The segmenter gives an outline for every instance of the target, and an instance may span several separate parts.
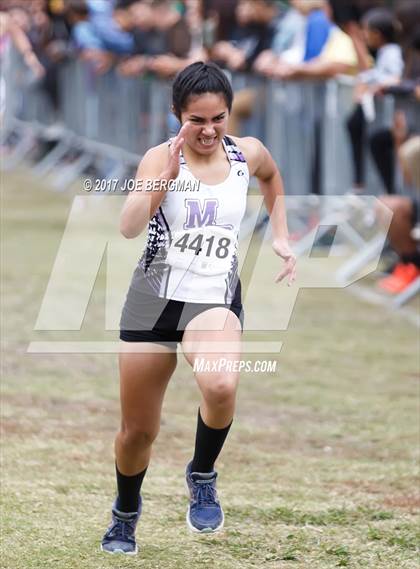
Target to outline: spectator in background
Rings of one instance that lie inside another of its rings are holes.
[[[399,147],[398,155],[404,180],[407,186],[420,190],[420,131],[412,135]],[[420,101],[420,86],[416,86],[416,98],[419,103]]]
[[[304,58],[306,43],[306,31],[307,21],[305,8],[301,0],[291,0],[289,8],[280,20],[270,49],[260,55],[253,68],[260,73],[264,72],[264,68],[259,66],[266,60],[268,71],[271,63],[276,61],[276,56],[280,56],[286,61],[290,63],[300,63]]]
[[[391,155],[394,162],[394,153],[396,153],[402,171],[406,195],[382,196],[381,200],[392,211],[393,215],[388,237],[390,244],[399,256],[399,261],[389,276],[378,281],[378,287],[387,293],[396,294],[404,291],[415,281],[420,277],[420,262],[419,239],[418,231],[420,222],[420,85],[420,27],[411,31],[411,38],[406,36],[405,57],[407,63],[403,80],[397,85],[386,88],[385,92],[391,93],[395,96],[397,111],[395,115],[394,128],[389,137],[388,144],[385,148]],[[420,12],[420,8],[412,5],[412,17]],[[378,165],[381,169],[387,166],[378,161]],[[386,160],[387,154],[383,153],[382,158]],[[381,211],[378,218],[381,219]]]
[[[356,106],[347,123],[351,141],[354,173],[354,193],[361,193],[364,187],[365,179],[365,165],[367,121],[372,122],[374,118],[374,95],[386,85],[390,85],[396,83],[400,80],[404,67],[401,48],[396,42],[398,24],[392,12],[386,9],[379,8],[367,12],[363,18],[362,22],[367,46],[376,54],[375,64],[371,69],[363,71],[359,74],[355,94]],[[393,168],[389,168],[388,173],[382,172],[388,193],[394,193],[394,175]]]
[[[4,13],[4,20],[9,28],[15,47],[24,54],[24,58],[33,72],[32,78],[45,93],[54,111],[57,112],[59,108],[58,77],[58,67],[67,58],[69,51],[69,32],[62,14],[65,6],[57,4],[54,11],[47,2],[29,2],[22,8],[12,8],[8,13]]]
[[[8,102],[8,97],[6,81],[7,81],[9,68],[9,50],[12,45],[17,49],[26,65],[32,72],[33,76],[37,79],[43,78],[45,70],[34,51],[27,34],[19,23],[7,12],[0,11],[0,127],[3,127],[3,118],[7,108]],[[27,31],[29,29],[29,18],[23,13],[24,20],[28,25]]]
[[[45,91],[56,114],[56,119],[60,107],[59,76],[59,68],[73,55],[73,51],[70,45],[70,28],[66,21],[64,13],[64,2],[55,2],[50,2],[44,11],[39,9],[33,14],[34,19],[36,38],[34,42],[34,47],[39,58],[46,72],[40,84],[41,88]]]
[[[208,55],[211,55],[210,51],[217,42],[225,41],[229,41],[232,35],[232,31],[237,24],[236,17],[236,10],[239,0],[202,0],[203,26],[203,45],[209,51]]]
[[[233,71],[250,71],[259,55],[270,47],[275,34],[279,13],[275,3],[270,0],[240,0],[236,6],[235,15],[235,24],[230,33],[228,40],[217,42],[210,51],[210,57],[222,65]],[[236,92],[234,102],[229,119],[229,133],[240,136],[240,122],[251,114],[257,94],[255,89],[248,88]]]
[[[141,1],[133,2],[124,9],[120,8],[114,12],[114,17],[123,29],[131,34],[134,39],[134,48],[132,54],[118,65],[118,72],[127,76],[134,76],[147,71],[152,57],[156,57],[177,51],[176,55],[184,55],[189,46],[189,31],[179,12],[174,8],[173,2],[164,1]],[[182,43],[188,42],[186,49],[180,49],[173,40],[174,34],[182,38]]]
[[[204,33],[203,29],[204,25],[203,12],[203,0],[185,0],[184,4],[185,6],[185,12],[184,14],[185,20],[188,26],[191,37],[191,49],[194,50],[203,48]]]
[[[398,294],[405,290],[420,277],[420,261],[419,238],[415,233],[419,226],[420,218],[420,135],[408,140],[401,149],[400,159],[404,160],[403,170],[407,182],[415,187],[416,195],[411,196],[384,196],[380,199],[392,211],[393,215],[388,235],[389,243],[399,256],[399,260],[390,275],[378,281],[377,286],[382,290],[390,294]],[[417,96],[420,102],[420,91]]]
[[[301,2],[293,4],[308,16],[310,36],[305,40],[305,48],[302,62],[292,62],[285,60],[284,54],[280,54],[267,68],[259,69],[265,74],[271,77],[287,80],[312,79],[325,79],[341,74],[356,74],[358,61],[356,52],[351,38],[340,29],[333,21],[334,14],[328,2],[314,3]],[[311,179],[310,183],[313,194],[321,194],[321,170],[322,158],[321,154],[322,124],[321,113],[316,113],[313,119],[313,151],[311,167]]]
[[[130,33],[133,38],[133,48],[131,54],[124,58],[117,65],[117,69],[120,74],[126,76],[135,76],[146,71],[146,64],[147,56],[155,55],[161,53],[161,46],[156,46],[155,35],[153,28],[153,11],[149,2],[132,2],[128,4],[125,2],[119,4],[117,8],[114,12],[114,19],[125,32]]]
[[[236,10],[236,24],[232,30],[228,41],[220,41],[215,44],[210,53],[212,59],[233,71],[249,71],[259,54],[270,47],[274,36],[278,14],[276,3],[272,0],[239,0]]]
[[[401,26],[400,43],[402,48],[405,65],[404,75],[407,77],[420,77],[420,52],[416,45],[418,45],[420,33],[420,2],[413,0],[400,0],[396,8],[396,16]]]
[[[358,80],[364,85],[382,85],[391,82],[395,82],[400,79],[403,69],[402,51],[396,40],[398,35],[399,24],[392,12],[386,9],[379,8],[368,12],[364,17],[362,21],[363,29],[367,46],[375,55],[375,65],[370,69],[359,73]]]
[[[328,0],[290,0],[291,7],[284,19],[284,28],[288,28],[289,18],[292,25],[292,44],[286,47],[282,41],[283,37],[289,37],[284,32],[282,23],[273,44],[270,58],[259,61],[255,71],[270,76],[273,65],[279,61],[288,64],[297,65],[314,59],[321,55],[326,43],[329,39],[333,48],[338,47],[343,51],[353,54],[355,49],[358,59],[358,69],[367,69],[371,67],[371,60],[358,22],[364,11],[373,6],[384,4],[384,0]],[[353,46],[339,34],[330,32],[334,26],[339,28],[353,39]],[[317,74],[317,69],[310,67],[307,72]],[[325,58],[332,58],[332,54],[326,51]],[[331,47],[330,52],[334,51]]]
[[[36,78],[40,78],[44,76],[45,70],[38,58],[29,39],[28,35],[30,31],[30,20],[28,14],[24,11],[19,10],[11,13],[4,12],[0,12],[0,54],[1,72],[3,75],[3,61],[5,53],[11,43],[20,53],[25,63],[32,72]],[[5,90],[3,85],[2,90]]]
[[[289,64],[300,63],[304,60],[306,47],[307,13],[310,7],[316,8],[322,6],[322,2],[312,3],[309,5],[304,4],[301,0],[292,0],[289,8],[278,23],[271,47],[260,54],[253,65],[253,70],[262,75],[271,76],[273,68],[277,63],[279,59]]]
[[[210,51],[210,57],[218,63],[233,71],[250,71],[259,55],[270,47],[274,38],[279,18],[279,12],[275,3],[271,0],[239,0],[235,11],[236,23],[231,32],[229,41],[218,41]],[[257,94],[256,90],[248,88],[236,92],[234,101],[229,119],[229,132],[233,135],[240,136],[240,122],[251,114]]]
[[[374,8],[385,7],[390,3],[386,0],[347,0],[343,2],[343,0],[329,0],[330,5],[333,12],[333,18],[335,23],[346,33],[351,37],[358,57],[358,67],[360,71],[370,69],[372,65],[372,55],[366,44],[363,30],[361,25],[361,21],[366,13]]]
[[[66,0],[66,13],[68,20],[72,27],[72,36],[77,48],[81,50],[82,58],[93,63],[96,71],[101,74],[108,71],[116,60],[116,54],[122,55],[132,53],[134,49],[134,39],[131,34],[123,30],[113,16],[113,7],[111,3],[104,0]]]
[[[180,10],[178,5],[170,0],[152,0],[152,7],[153,28],[159,51],[148,63],[147,69],[162,77],[168,78],[173,76],[179,71],[197,59],[201,53],[191,53],[191,34],[186,20]]]
[[[395,177],[397,148],[406,140],[409,133],[414,133],[418,119],[413,96],[414,88],[420,77],[420,34],[420,3],[406,0],[398,5],[396,16],[401,26],[401,40],[404,64],[403,80],[391,88],[379,86],[377,96],[381,96],[382,93],[394,94],[397,111],[392,128],[386,127],[381,127],[368,134],[368,140],[373,159],[387,193],[395,194]]]
[[[332,25],[326,13],[326,0],[291,0],[291,7],[280,22],[270,50],[263,52],[254,64],[254,70],[263,75],[272,76],[273,70],[280,62],[291,66],[300,64],[306,61],[310,61],[320,55],[328,39]]]
[[[420,80],[420,4],[411,0],[407,0],[399,4],[396,14],[397,18],[401,25],[401,32],[404,67],[403,79],[396,85],[389,87],[379,88],[378,94],[387,93],[394,95],[396,111],[393,128],[382,127],[369,135],[369,143],[373,158],[382,180],[388,194],[393,194],[395,190],[395,179],[396,157],[403,152],[402,146],[409,136],[418,133],[419,127],[418,105],[415,101],[414,94],[416,86]],[[400,166],[405,162],[400,160]]]
[[[353,42],[350,37],[334,23],[334,14],[331,6],[328,2],[324,2],[323,5],[326,17],[330,20],[330,25],[327,27],[323,22],[323,27],[322,36],[326,39],[322,45],[319,40],[315,43],[318,47],[322,46],[319,55],[301,63],[293,64],[287,63],[280,57],[271,70],[271,76],[285,80],[310,79],[324,79],[333,77],[339,74],[347,74],[354,75],[358,70],[358,60],[356,51]],[[305,55],[308,56],[312,52],[305,50]],[[315,24],[319,19],[318,18],[314,20]]]
[[[305,62],[310,61],[319,56],[328,40],[333,24],[332,22],[326,13],[326,2],[306,2],[302,1],[298,3],[302,12],[307,14],[306,36],[305,49],[303,60]]]
[[[202,49],[196,45],[192,47],[192,39],[190,30],[186,19],[174,3],[170,0],[152,0],[148,2],[133,2],[126,11],[117,11],[116,16],[123,28],[131,33],[135,41],[134,55],[118,65],[118,70],[122,75],[131,76],[150,71],[162,77],[171,77],[188,64],[204,56]]]
[[[398,157],[406,185],[420,190],[420,84],[420,24],[412,31],[410,39],[406,42],[405,57],[406,65],[403,78],[400,83],[385,90],[394,94],[396,101],[396,106],[400,114],[404,116],[402,128],[397,139]],[[413,14],[418,16],[417,22],[420,22],[420,5],[413,7]]]

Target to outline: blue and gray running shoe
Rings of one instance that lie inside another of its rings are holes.
[[[224,524],[224,514],[217,496],[216,485],[217,472],[203,473],[191,472],[191,463],[189,463],[186,470],[186,480],[190,496],[190,504],[188,508],[186,519],[188,527],[194,532],[205,533],[211,533],[216,532],[222,529]]]
[[[137,523],[141,513],[142,501],[140,496],[140,500],[138,512],[128,513],[122,512],[116,509],[115,502],[112,509],[112,521],[102,540],[101,546],[101,550],[112,554],[119,553],[130,555],[136,555],[138,551],[135,538],[135,532]]]

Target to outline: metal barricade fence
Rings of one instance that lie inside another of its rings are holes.
[[[317,176],[315,170],[320,151],[321,140],[319,136],[319,130],[325,86],[323,83],[279,83],[270,81],[267,88],[266,119],[266,144],[272,151],[282,172],[288,192],[293,195],[306,195],[313,192],[320,193],[322,189],[314,187],[320,182],[321,173]]]
[[[31,128],[42,137],[52,125],[60,124],[60,140],[70,141],[87,152],[133,163],[150,147],[164,141],[169,135],[168,115],[170,111],[170,82],[151,77],[125,78],[113,70],[102,76],[97,75],[89,64],[76,60],[64,64],[59,71],[59,108],[55,111],[43,89],[27,80],[28,74],[19,55],[12,51],[9,77],[7,77],[8,91],[4,124],[10,129],[17,124]],[[351,162],[349,140],[345,122],[353,106],[352,97],[353,81],[349,80],[282,82],[264,79],[254,75],[235,74],[232,81],[235,91],[246,87],[254,89],[257,94],[252,117],[244,123],[243,134],[256,136],[264,142],[280,167],[288,194],[305,195],[312,193],[327,195],[342,195],[351,187]],[[392,101],[388,100],[377,115],[377,121],[390,122],[392,115]],[[369,187],[369,193],[381,193],[380,185]]]
[[[113,70],[102,76],[97,76],[90,65],[75,61],[65,65],[60,73],[61,120],[69,130],[87,141],[95,141],[124,150],[132,154],[143,155],[149,147],[162,142],[166,135],[166,117],[169,107],[169,83],[155,79],[141,78],[123,78]]]
[[[323,182],[324,194],[331,195],[337,194],[337,188],[352,188],[351,158],[350,147],[348,139],[348,134],[346,129],[345,120],[352,106],[353,80],[347,81],[344,78],[339,81],[328,81],[325,88],[325,98],[323,128],[323,143],[322,162]]]

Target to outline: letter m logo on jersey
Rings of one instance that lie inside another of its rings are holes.
[[[194,199],[185,199],[185,206],[187,210],[186,222],[184,224],[184,229],[191,229],[206,226],[216,225],[216,221],[217,209],[219,204],[217,199],[205,199],[203,204],[202,200]]]

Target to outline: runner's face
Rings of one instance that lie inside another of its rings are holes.
[[[181,114],[182,125],[188,120],[192,126],[188,131],[185,142],[197,153],[205,155],[211,154],[215,151],[225,135],[227,131],[227,124],[229,114],[225,98],[222,94],[206,93],[205,94],[194,96],[189,99],[187,107]]]

